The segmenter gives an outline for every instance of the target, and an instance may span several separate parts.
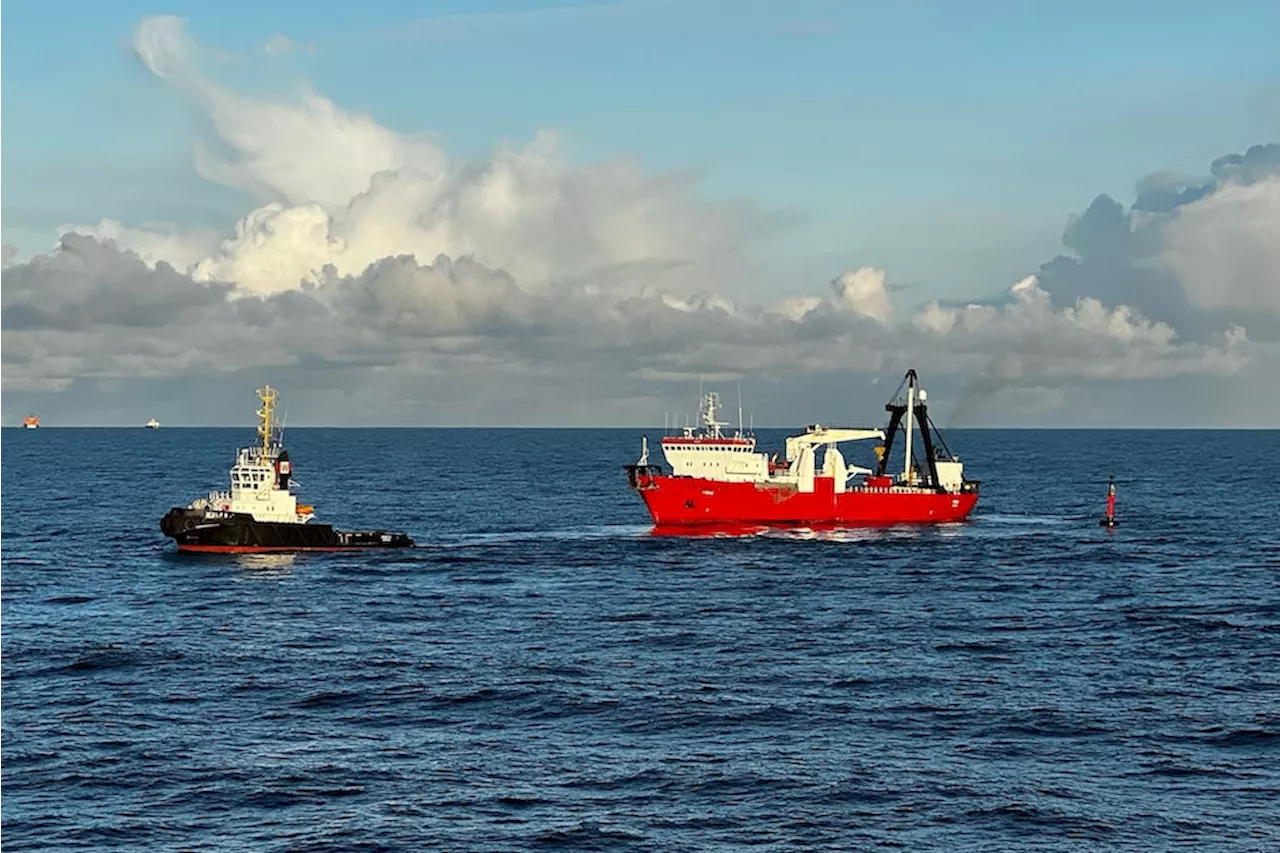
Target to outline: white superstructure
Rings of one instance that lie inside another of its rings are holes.
[[[814,491],[814,478],[819,475],[833,478],[836,492],[844,492],[853,476],[872,474],[870,469],[848,465],[837,447],[839,443],[871,439],[884,439],[884,432],[878,429],[834,428],[812,425],[802,434],[786,438],[786,460],[780,463],[757,451],[755,437],[738,431],[729,437],[720,429],[728,424],[717,420],[718,396],[714,392],[703,395],[701,415],[702,431],[698,433],[694,427],[684,427],[682,435],[663,437],[662,452],[674,475],[695,477],[724,482],[754,482],[763,484],[792,485],[800,492]],[[818,450],[823,451],[820,470],[818,466]]]
[[[230,491],[213,491],[207,497],[196,500],[189,507],[195,509],[250,514],[256,521],[271,522],[305,523],[315,516],[312,507],[298,504],[295,496],[289,491],[291,466],[287,453],[282,453],[279,436],[272,419],[277,396],[277,390],[267,386],[257,391],[262,407],[257,414],[261,421],[257,431],[262,440],[262,445],[239,449],[235,465],[230,470]]]
[[[729,424],[717,420],[718,394],[711,392],[703,396],[700,417],[702,424],[701,432],[690,426],[684,427],[681,436],[667,436],[662,439],[662,453],[676,476],[694,476],[725,481],[751,481],[768,476],[768,461],[765,454],[756,452],[755,436],[746,436],[740,430],[728,437],[721,429]]]

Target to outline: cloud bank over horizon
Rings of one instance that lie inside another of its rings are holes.
[[[237,93],[202,72],[203,52],[178,18],[158,16],[138,25],[133,50],[154,77],[183,94],[207,118],[208,134],[196,146],[196,167],[202,177],[243,193],[254,204],[230,233],[138,227],[110,219],[68,229],[52,252],[18,262],[6,248],[3,275],[4,395],[66,395],[94,385],[211,381],[269,374],[314,390],[353,395],[392,421],[440,422],[432,412],[478,394],[542,400],[547,411],[590,422],[625,422],[702,378],[773,381],[817,390],[835,373],[893,376],[911,366],[949,382],[959,397],[988,399],[979,423],[1032,415],[1068,423],[1078,395],[1105,384],[1208,379],[1242,383],[1280,367],[1280,144],[1257,145],[1214,161],[1206,177],[1151,176],[1142,180],[1130,209],[1103,195],[1066,225],[1063,254],[994,297],[904,306],[888,271],[868,266],[837,272],[828,284],[802,282],[770,304],[746,303],[739,295],[755,272],[752,249],[777,223],[747,202],[708,202],[691,175],[651,174],[625,158],[581,167],[565,161],[553,132],[539,133],[525,148],[501,147],[481,162],[454,162],[431,137],[403,135],[308,90],[278,101]],[[1250,416],[1280,423],[1280,404]],[[791,414],[781,404],[771,421]]]

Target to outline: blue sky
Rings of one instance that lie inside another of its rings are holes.
[[[652,168],[702,170],[707,195],[750,199],[794,223],[767,246],[779,273],[824,279],[850,262],[887,266],[926,297],[1000,291],[1056,250],[1066,216],[1103,191],[1127,200],[1141,175],[1162,169],[1197,175],[1218,155],[1280,134],[1280,3],[1236,3],[1228,16],[1211,3],[1075,3],[637,2],[620,4],[470,3],[268,3],[73,3],[54,17],[43,3],[6,4],[3,33],[5,240],[27,253],[52,246],[58,224],[101,219],[228,227],[245,208],[234,192],[199,179],[190,164],[191,116],[128,54],[128,41],[139,19],[160,11],[184,16],[201,43],[233,53],[219,73],[253,91],[287,90],[305,80],[315,90],[402,133],[433,132],[451,154],[479,157],[503,140],[526,140],[541,126],[560,131],[573,158],[589,162],[628,153]],[[263,57],[254,51],[274,32],[314,48],[282,57]]]
[[[617,2],[175,2],[162,6],[125,2],[5,5],[2,31],[3,146],[5,275],[5,400],[11,412],[40,409],[68,423],[123,423],[169,399],[215,424],[241,384],[294,384],[297,412],[315,424],[349,421],[357,398],[362,423],[509,423],[511,403],[536,423],[639,423],[680,405],[706,375],[779,391],[761,422],[789,423],[803,403],[867,389],[878,412],[878,382],[912,365],[937,374],[938,402],[993,426],[1095,423],[1266,424],[1280,422],[1280,398],[1259,410],[1253,388],[1280,368],[1280,3],[1035,2],[668,0]],[[1129,210],[1138,182],[1157,174],[1194,185],[1173,207]],[[1209,174],[1211,162],[1238,152],[1237,167]],[[65,225],[81,232],[54,252]],[[1110,403],[1129,396],[1136,408],[1116,413]],[[559,148],[530,143],[553,130]]]

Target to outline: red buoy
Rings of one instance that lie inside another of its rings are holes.
[[[1109,475],[1107,504],[1106,513],[1099,523],[1101,527],[1111,528],[1116,527],[1118,523],[1115,517],[1115,508],[1116,494],[1113,476]]]

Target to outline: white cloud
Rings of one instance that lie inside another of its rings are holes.
[[[155,76],[181,84],[187,83],[193,72],[193,57],[196,52],[196,46],[186,32],[184,19],[174,16],[153,16],[143,20],[135,31],[134,52]]]
[[[777,309],[778,313],[793,321],[799,321],[806,315],[823,305],[824,301],[820,296],[797,296],[787,297],[778,304]]]
[[[189,271],[219,247],[219,235],[211,229],[193,230],[180,230],[172,226],[158,226],[131,228],[114,219],[105,218],[95,225],[65,225],[59,228],[60,234],[71,232],[93,237],[101,241],[110,241],[136,254],[152,268],[161,260],[181,271]]]
[[[891,317],[891,308],[885,284],[886,276],[884,271],[869,267],[863,267],[853,271],[846,272],[832,281],[831,285],[836,295],[838,304],[858,315],[868,317],[886,324]]]
[[[332,236],[330,217],[319,203],[292,207],[274,203],[255,210],[237,223],[235,235],[223,242],[216,253],[194,264],[193,274],[199,281],[233,281],[246,291],[264,294],[299,288],[303,282],[315,281],[327,265],[331,265],[344,249],[342,241]]]
[[[381,257],[409,253],[421,258],[472,256],[488,267],[505,270],[529,288],[606,273],[615,286],[660,285],[686,294],[745,274],[740,238],[747,211],[740,205],[714,205],[697,200],[693,180],[680,176],[648,176],[626,159],[574,169],[561,159],[555,134],[542,132],[524,148],[503,147],[480,164],[453,163],[431,139],[399,135],[367,116],[350,113],[314,93],[303,92],[294,103],[272,102],[234,94],[207,80],[197,70],[199,51],[176,18],[145,20],[137,32],[135,50],[154,74],[192,94],[207,111],[217,140],[199,149],[198,168],[204,177],[243,191],[268,204],[242,219],[235,236],[195,267],[200,277],[233,280],[250,292],[267,293],[294,287],[330,264],[341,274],[356,274]],[[123,246],[147,251],[141,242],[119,238]]]
[[[145,19],[135,32],[134,51],[153,74],[193,96],[207,113],[219,145],[198,147],[196,164],[201,175],[264,201],[294,205],[318,203],[331,212],[342,210],[354,197],[368,189],[372,176],[380,172],[407,167],[438,175],[444,167],[444,154],[431,140],[406,138],[380,125],[370,117],[342,110],[325,98],[304,91],[294,103],[278,103],[238,95],[208,80],[199,69],[200,50],[187,34],[184,19],[164,16]]]
[[[1214,345],[1180,341],[1172,326],[1145,318],[1128,306],[1108,307],[1095,298],[1081,298],[1073,305],[1057,309],[1034,277],[1029,277],[1010,287],[1011,301],[1003,306],[976,304],[947,308],[931,302],[911,319],[916,329],[930,333],[956,363],[978,367],[981,360],[991,359],[1010,381],[1083,378],[1094,379],[1145,379],[1191,374],[1230,375],[1248,363],[1247,335],[1242,327],[1232,326],[1220,344]]]
[[[1180,208],[1176,219],[1165,227],[1162,260],[1172,268],[1193,303],[1204,309],[1259,309],[1280,312],[1280,176],[1273,176],[1248,185],[1228,181],[1209,196]]]
[[[701,201],[687,176],[650,176],[625,159],[581,168],[563,161],[554,135],[542,132],[527,146],[501,148],[480,164],[453,163],[431,139],[404,136],[307,91],[290,103],[261,100],[226,91],[199,72],[200,52],[176,18],[143,21],[137,33],[136,52],[156,75],[190,94],[207,111],[215,138],[198,160],[205,176],[249,193],[260,202],[220,244],[207,234],[131,228],[109,219],[82,232],[113,241],[128,252],[72,237],[57,253],[5,268],[5,387],[61,387],[82,377],[184,376],[313,363],[404,378],[447,377],[451,387],[497,372],[555,385],[586,370],[602,378],[655,381],[703,375],[793,376],[835,370],[896,371],[910,364],[932,373],[982,377],[988,387],[1043,409],[1065,399],[1059,389],[1075,381],[1232,374],[1257,350],[1242,327],[1232,327],[1216,341],[1184,342],[1171,326],[1088,296],[1058,307],[1033,276],[1011,286],[1006,304],[929,305],[894,316],[884,270],[863,266],[835,277],[826,296],[799,293],[771,305],[747,305],[733,295],[749,270],[750,211]],[[1225,196],[1217,201],[1232,211],[1241,203]]]
[[[297,52],[308,52],[314,49],[311,45],[300,43],[284,35],[277,33],[272,33],[265,41],[262,46],[262,52],[268,56],[282,56]]]
[[[86,377],[182,376],[315,362],[416,376],[447,373],[459,378],[484,365],[549,378],[588,367],[600,377],[691,377],[715,374],[795,376],[838,369],[897,370],[897,353],[931,374],[984,375],[991,385],[1015,387],[1052,386],[1084,379],[1125,379],[1231,373],[1246,364],[1251,345],[1244,330],[1235,326],[1213,345],[1182,342],[1168,325],[1147,320],[1124,306],[1110,308],[1091,298],[1057,309],[1033,280],[1017,283],[1010,304],[943,307],[933,303],[898,325],[850,309],[843,289],[796,312],[794,300],[773,307],[742,305],[721,294],[707,293],[684,299],[652,289],[634,296],[567,284],[533,293],[508,275],[469,259],[437,258],[427,265],[407,255],[382,259],[355,275],[341,275],[331,266],[320,271],[315,284],[262,296],[238,294],[225,284],[196,281],[162,264],[150,269],[139,258],[88,238],[71,234],[56,253],[6,268],[3,292],[5,381],[56,385]],[[861,280],[883,280],[864,269]]]

